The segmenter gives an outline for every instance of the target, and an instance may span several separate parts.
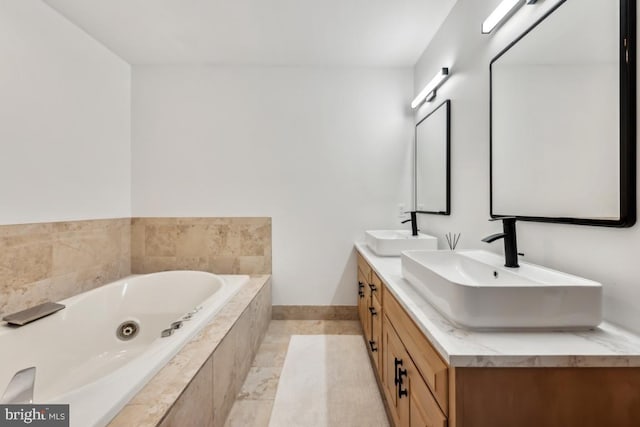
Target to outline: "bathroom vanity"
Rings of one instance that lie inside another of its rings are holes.
[[[463,427],[530,426],[640,426],[640,337],[604,322],[596,330],[577,332],[510,331],[506,332],[478,332],[457,327],[435,310],[401,275],[400,257],[378,257],[365,244],[356,244],[358,255],[358,309],[374,371],[386,402],[389,417],[395,426]]]

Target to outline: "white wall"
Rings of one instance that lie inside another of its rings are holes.
[[[452,76],[439,90],[435,105],[448,98],[452,100],[451,110],[452,215],[448,217],[431,215],[420,216],[421,228],[440,237],[447,232],[462,232],[460,248],[482,248],[502,253],[502,241],[488,245],[479,241],[482,237],[500,230],[500,224],[487,222],[489,214],[489,63],[493,57],[555,2],[551,1],[540,2],[535,6],[524,7],[509,21],[493,35],[480,35],[480,24],[498,4],[499,0],[484,1],[460,0],[456,5],[415,67],[415,92],[421,89],[436,72],[439,67],[451,65]],[[640,332],[640,271],[638,267],[638,255],[640,251],[640,226],[622,229],[524,222],[518,224],[518,248],[526,254],[525,260],[599,281],[604,284],[604,307],[606,319]],[[429,106],[424,106],[417,115],[416,120],[429,112]]]
[[[411,204],[410,166],[412,145],[412,117],[407,108],[413,86],[412,69],[293,68],[190,66],[134,66],[132,101],[133,126],[132,175],[133,216],[273,216],[273,250],[274,304],[305,305],[355,304],[355,260],[352,242],[362,239],[364,229],[398,226],[397,203]]]
[[[130,216],[130,66],[39,0],[0,1],[0,4],[0,210],[0,224],[6,224]]]

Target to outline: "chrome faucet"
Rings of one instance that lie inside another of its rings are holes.
[[[518,255],[516,233],[516,217],[500,217],[488,219],[490,221],[503,220],[503,233],[497,233],[486,237],[482,239],[483,242],[490,243],[496,240],[503,238],[504,240],[505,267],[515,268],[519,267],[518,260]]]
[[[0,400],[0,404],[29,404],[33,403],[34,385],[35,381],[36,367],[29,367],[19,371],[13,376]]]
[[[418,236],[417,219],[417,212],[415,211],[410,211],[408,212],[404,212],[410,214],[410,219],[405,220],[400,223],[404,223],[411,221],[412,236]]]

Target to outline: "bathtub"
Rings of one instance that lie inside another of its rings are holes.
[[[70,427],[105,426],[145,384],[194,336],[208,323],[228,300],[249,280],[249,276],[231,276],[192,271],[170,271],[126,278],[61,301],[66,308],[50,316],[18,328],[0,324],[0,397],[13,376],[19,369],[36,366],[34,404],[70,404]],[[184,319],[187,313],[193,313],[189,320],[183,320],[182,326],[167,337],[161,337],[162,331],[170,327],[171,323]],[[117,336],[118,326],[131,320],[139,325],[138,333],[132,338],[132,328],[120,329],[123,340]]]

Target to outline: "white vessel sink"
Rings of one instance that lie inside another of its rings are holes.
[[[478,250],[459,251],[406,251],[401,254],[402,273],[405,279],[440,312],[456,324],[472,329],[500,330],[505,329],[559,329],[570,330],[595,328],[602,320],[602,285],[596,282],[521,261],[519,268],[505,268],[503,257],[489,252]]]
[[[378,256],[400,256],[400,252],[406,250],[437,250],[437,239],[436,237],[420,233],[416,236],[412,236],[410,230],[371,230],[365,232],[365,237],[366,243]]]

